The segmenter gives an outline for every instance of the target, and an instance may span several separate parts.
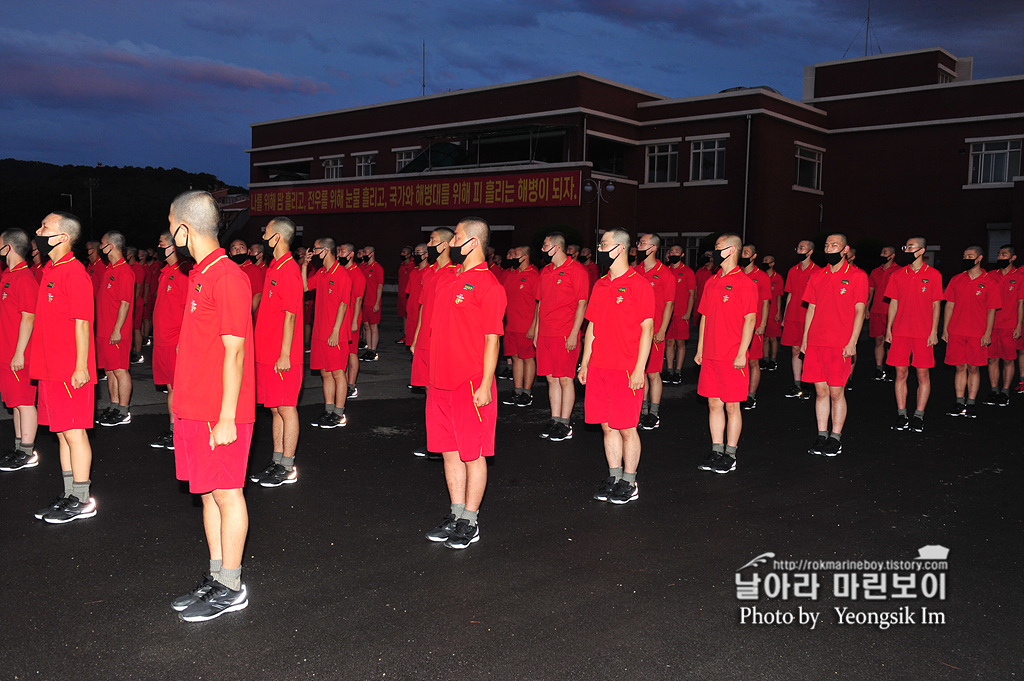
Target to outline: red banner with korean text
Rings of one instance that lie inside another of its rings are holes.
[[[432,179],[428,180],[389,181],[301,186],[250,190],[250,214],[255,215],[278,215],[435,210],[460,210],[490,208],[568,206],[580,205],[581,175],[579,171]]]

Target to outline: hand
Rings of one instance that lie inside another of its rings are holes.
[[[484,407],[491,403],[492,399],[490,388],[482,385],[473,393],[473,399],[475,407]]]
[[[581,364],[578,373],[578,379],[582,385],[586,385],[587,379],[588,369],[587,365]]]
[[[774,317],[774,321],[777,322],[781,322],[781,315],[777,312]]]
[[[337,347],[339,344],[339,331],[334,331],[328,336],[327,342],[330,347]]]
[[[659,332],[654,335],[653,340],[654,343],[664,343],[666,334],[665,332]]]
[[[764,335],[765,329],[765,325],[763,325],[755,329],[755,335],[762,336]]]
[[[576,349],[579,339],[578,334],[574,334],[567,337],[565,342],[565,346],[566,350],[570,352]]]
[[[941,341],[948,343],[948,338],[949,336],[948,331],[944,331],[941,337]]]
[[[980,343],[982,347],[987,347],[991,345],[991,334],[983,335]]]
[[[87,369],[76,369],[73,373],[71,379],[72,386],[77,390],[81,388],[89,382],[90,376]]]
[[[694,362],[698,366],[702,364],[702,352],[699,348],[698,350],[693,357]]]
[[[274,368],[275,372],[282,373],[289,371],[291,368],[291,364],[290,359],[287,355],[282,355],[277,361]]]
[[[236,424],[232,421],[219,420],[212,429],[209,439],[211,450],[218,446],[223,446],[231,444],[237,440],[237,433]]]
[[[807,345],[805,340],[801,345],[799,351],[799,353],[803,355],[807,353],[806,352]]]
[[[681,318],[682,321],[688,323],[690,322],[691,316],[690,314],[683,314]]]
[[[534,340],[536,336],[536,328],[532,326],[527,330],[526,335],[528,339]]]
[[[933,333],[929,335],[927,342],[927,346],[930,347],[937,345],[938,341],[937,334]]]
[[[641,390],[644,388],[645,380],[645,373],[643,369],[635,370],[629,375],[629,386],[631,390]]]
[[[111,334],[109,343],[116,345],[121,342],[121,335],[120,331],[115,330]]]
[[[854,357],[856,354],[856,346],[854,343],[850,343],[843,348],[842,357],[847,358]]]
[[[302,259],[301,265],[305,267],[311,262],[312,257],[312,249],[306,251]]]
[[[378,302],[373,308],[373,312],[375,312],[375,313],[380,311],[380,303]]]
[[[892,335],[891,331],[887,331],[886,333],[884,342],[887,343],[892,343]]]
[[[18,372],[24,368],[24,353],[16,353],[13,357],[10,365],[13,372]]]
[[[359,329],[358,321],[357,321],[355,322],[354,322],[351,328],[351,333],[357,333]]]
[[[1015,339],[1019,339],[1022,335],[1022,329],[1020,325],[1013,330],[1012,337]]]
[[[747,364],[747,360],[744,353],[743,355],[739,355],[734,359],[733,366],[734,369],[739,370],[746,368]]]

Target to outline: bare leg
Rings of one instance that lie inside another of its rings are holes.
[[[483,499],[486,487],[487,479],[487,467],[486,460],[482,455],[476,459],[465,463],[464,467],[466,471],[466,483],[465,502],[467,511],[478,511]]]
[[[641,442],[635,427],[627,429],[620,430],[622,446],[623,468],[623,472],[629,474],[636,474],[641,455]]]
[[[531,358],[523,360],[524,364],[524,369],[523,386],[527,392],[532,393],[532,387],[534,383],[536,375],[536,362],[535,358]]]
[[[976,399],[980,388],[980,371],[978,366],[967,366],[967,397],[970,399]]]
[[[709,428],[712,441],[713,444],[724,444],[725,440],[726,418],[724,408],[724,403],[718,398],[709,398]]]
[[[895,396],[898,409],[906,409],[908,390],[907,382],[909,372],[907,367],[896,367],[896,376],[894,386]]]
[[[562,391],[559,383],[560,379],[555,379],[552,375],[548,375],[547,380],[549,395],[549,399],[552,419],[561,417],[562,406]]]
[[[68,450],[69,467],[72,471],[74,482],[82,483],[90,480],[92,456],[91,446],[85,429],[72,429],[59,434],[62,438],[62,444],[66,443]],[[62,466],[64,461],[62,451]]]
[[[248,518],[246,502],[241,489],[228,489],[224,490],[214,490],[210,495],[217,510],[217,518],[219,529],[219,543],[218,547],[224,569],[236,569],[241,567],[244,546],[248,528]],[[211,541],[211,559],[216,560],[213,545]],[[204,523],[206,519],[205,507],[204,503]],[[208,528],[207,533],[209,542],[210,533]]]
[[[831,412],[832,422],[831,432],[841,434],[844,426],[847,414],[847,403],[845,393],[845,386],[839,387],[829,387],[832,406]]]
[[[607,461],[609,468],[618,468],[623,466],[623,439],[622,432],[618,430],[610,428],[607,423],[602,423],[602,427],[604,439],[604,447]]]
[[[296,407],[288,406],[283,406],[276,408],[281,419],[283,427],[283,449],[275,449],[275,451],[282,451],[285,457],[290,458],[295,456],[299,434],[300,427],[298,415]]]
[[[954,381],[955,394],[957,398],[964,398],[968,381],[967,374],[967,364],[961,364],[956,366]]]
[[[284,448],[284,422],[278,407],[271,407],[272,417],[272,443],[274,452],[283,452]]]
[[[814,384],[815,390],[815,411],[817,430],[827,432],[828,430],[828,422],[830,411],[830,390],[826,383],[822,382],[818,382]]]
[[[926,368],[919,368],[916,370],[918,381],[916,408],[920,411],[924,411],[927,405],[930,395],[930,371]]]
[[[727,445],[734,447],[738,446],[738,441],[740,437],[742,429],[742,412],[738,403],[725,403],[725,409],[728,416],[727,429]]]
[[[464,462],[462,462],[457,451],[443,452],[443,458],[445,475],[450,497],[451,504],[465,504],[467,499],[467,468]]]
[[[558,383],[560,390],[560,417],[568,420],[571,416],[575,402],[575,394],[574,381],[573,377],[558,377]]]

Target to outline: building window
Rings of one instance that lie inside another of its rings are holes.
[[[354,155],[356,159],[356,177],[366,177],[374,175],[375,171],[377,154],[375,153],[362,154]]]
[[[691,167],[690,178],[691,182],[701,181],[724,180],[726,138],[694,141],[691,144]]]
[[[324,175],[324,179],[339,179],[342,177],[343,167],[343,158],[333,158],[329,159],[323,160]]]
[[[1012,183],[1014,177],[1021,174],[1021,162],[1022,140],[1000,140],[976,142],[971,144],[971,161],[970,184]]]
[[[396,152],[396,172],[400,172],[419,154],[418,150],[404,150]]]
[[[677,182],[678,148],[678,143],[647,145],[647,166],[646,183],[672,183]]]
[[[796,152],[796,171],[795,186],[821,191],[821,184],[822,152],[803,147],[797,145]]]

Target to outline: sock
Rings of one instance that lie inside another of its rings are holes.
[[[451,514],[454,515],[456,520],[460,519],[462,515],[465,511],[465,504],[451,504]]]
[[[19,449],[21,445],[22,442],[21,438],[16,437],[15,440],[15,449]]]
[[[757,395],[748,393],[748,400],[756,400],[756,396]]]
[[[460,520],[466,520],[472,525],[476,525],[479,511],[474,511],[464,510],[461,515]]]
[[[523,388],[514,388],[514,392],[516,396],[520,395],[521,394],[526,394],[527,391]]]
[[[905,408],[901,408],[903,409],[898,409],[898,415],[901,416],[906,416],[907,414],[907,409]]]
[[[72,481],[72,494],[78,498],[81,502],[87,502],[89,498],[91,480],[87,480],[83,482]]]
[[[881,371],[885,370],[884,369],[883,365],[877,364],[876,365],[876,370]]]
[[[650,403],[649,413],[656,416],[659,414],[660,403],[654,403]]]
[[[966,400],[966,404],[972,406],[976,404],[976,400],[973,398],[969,398]]]
[[[222,559],[215,560],[211,559],[209,571],[214,580],[218,579],[219,574],[222,568]]]
[[[273,452],[272,459],[273,463],[278,464],[282,463],[283,456],[283,452]]]
[[[169,431],[173,434],[174,430],[174,423],[173,419],[170,423]]]
[[[830,437],[836,440],[837,441],[841,441],[842,434],[840,433],[831,433]]]
[[[609,477],[614,478],[616,482],[621,479],[622,479],[623,475],[623,467],[619,467],[613,468],[609,467]]]
[[[241,574],[242,568],[227,569],[222,567],[217,578],[217,581],[232,590],[237,591],[241,589]]]
[[[70,496],[73,492],[73,474],[71,470],[62,471],[62,476],[64,491],[64,497]]]
[[[817,433],[818,436],[823,438],[827,438],[828,436],[828,432],[819,430]]]
[[[116,407],[117,410],[120,415],[123,416],[128,413],[129,409],[128,405],[123,405],[117,404]]]
[[[725,443],[713,443],[712,447],[712,451],[718,453],[725,453]]]
[[[999,392],[1002,394],[1004,394],[1008,395],[1009,393],[1009,388],[1005,387],[1001,388],[1000,388]]]
[[[557,417],[552,419],[557,423],[559,423],[568,426],[569,424],[569,419],[565,418],[559,418]]]
[[[724,450],[726,455],[730,456],[731,458],[736,459],[737,447],[735,446],[730,446],[726,445]]]
[[[920,410],[915,410],[914,413],[914,417],[919,418],[923,420],[925,411]]]
[[[285,469],[287,471],[291,471],[294,465],[295,458],[294,456],[290,457],[282,457],[280,463]]]
[[[966,404],[966,398],[964,397],[957,397],[956,399],[956,403],[960,405],[962,405]]]
[[[16,448],[28,455],[31,455],[34,447],[34,443],[28,443],[19,441],[19,443]]]
[[[650,409],[650,401],[646,400],[645,399],[642,403],[641,415],[649,413]]]
[[[326,404],[325,405],[325,412],[331,414],[335,413],[335,405],[330,403]]]
[[[636,476],[635,472],[631,474],[629,473],[623,473],[622,478],[625,481],[631,484],[635,484]]]
[[[334,409],[334,413],[340,416],[344,415],[345,409],[344,407],[339,407],[335,406]]]

